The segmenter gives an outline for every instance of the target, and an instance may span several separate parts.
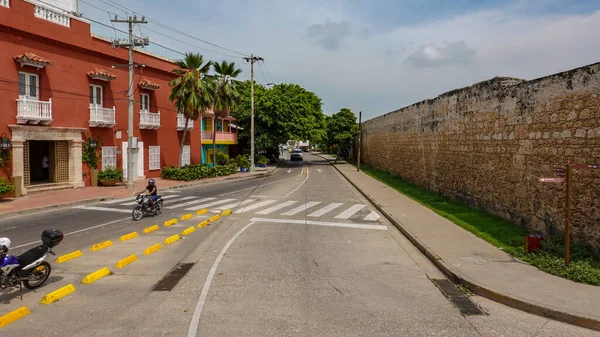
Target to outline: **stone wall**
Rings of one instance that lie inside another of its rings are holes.
[[[377,169],[386,170],[407,180],[450,197],[460,199],[472,206],[500,216],[517,224],[543,233],[560,234],[564,228],[565,184],[539,183],[538,177],[555,177],[555,169],[570,161],[575,164],[600,162],[600,62],[569,71],[530,81],[511,78],[496,78],[442,94],[434,99],[429,99],[367,121],[362,124],[361,161]],[[574,175],[572,210],[573,238],[600,249],[600,170],[577,171]]]

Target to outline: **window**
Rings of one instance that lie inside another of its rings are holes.
[[[160,146],[149,146],[149,170],[159,170],[160,168]]]
[[[184,145],[183,149],[182,160],[182,166],[189,165],[190,165],[190,145]]]
[[[140,110],[143,111],[149,111],[149,94],[140,93]]]
[[[33,74],[24,72],[19,72],[19,96],[23,96],[29,98],[39,100],[39,77],[37,74]]]
[[[102,86],[92,84],[89,89],[90,91],[90,105],[96,105],[101,107],[103,104],[103,90]]]
[[[117,150],[116,146],[103,146],[102,149],[102,158],[101,156],[102,164],[102,170],[104,170],[108,168],[115,168],[117,163],[116,162],[116,154]]]

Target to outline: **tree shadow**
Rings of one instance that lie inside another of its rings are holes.
[[[12,300],[16,299],[20,301],[19,286],[5,289],[0,296],[0,304],[10,304]],[[47,287],[49,285],[57,283],[63,280],[65,278],[62,276],[50,276],[42,286],[34,290],[27,289],[23,285],[23,297],[31,293],[36,293],[41,290],[45,290]]]

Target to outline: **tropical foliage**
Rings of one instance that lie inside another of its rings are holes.
[[[241,82],[234,79],[243,71],[240,69],[235,67],[235,63],[233,62],[222,61],[221,63],[214,63],[213,66],[216,74],[214,76],[215,86],[215,90],[213,95],[214,109],[215,118],[225,118],[229,116],[230,110],[236,106],[241,101],[241,96],[238,90],[239,85]],[[216,132],[213,132],[213,162],[219,164],[216,159]]]
[[[348,159],[351,157],[352,150],[352,145],[356,135],[358,134],[358,126],[355,115],[349,108],[342,108],[340,111],[327,118],[327,130],[329,145],[337,154],[336,158],[340,157]]]

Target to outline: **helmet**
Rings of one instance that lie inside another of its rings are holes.
[[[155,180],[153,179],[149,179],[148,182],[149,185],[154,185],[155,184]]]
[[[9,250],[11,246],[11,241],[10,239],[6,237],[2,237],[1,239],[0,237],[0,253],[3,252],[5,252]]]

